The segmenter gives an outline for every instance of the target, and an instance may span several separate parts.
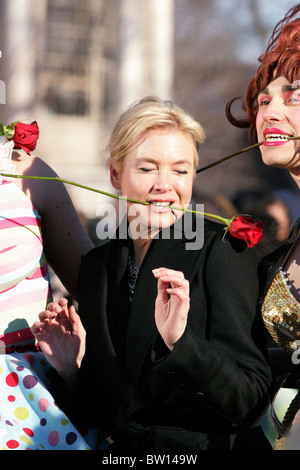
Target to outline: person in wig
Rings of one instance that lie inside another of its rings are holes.
[[[260,147],[262,161],[267,165],[287,171],[300,189],[300,95],[300,2],[288,11],[284,18],[275,26],[266,50],[259,58],[260,64],[255,75],[247,87],[244,102],[244,108],[247,114],[247,120],[235,119],[231,111],[232,100],[227,107],[227,116],[232,123],[239,127],[250,127],[250,138],[252,142],[264,142]],[[279,346],[283,349],[270,347],[270,355],[276,389],[282,385],[299,388],[299,368],[300,322],[300,242],[299,235],[300,217],[295,223],[286,242],[262,260],[259,269],[261,287],[260,306],[263,320],[272,340],[270,346]],[[286,436],[293,435],[293,431],[300,422],[300,393],[299,391],[287,411],[284,422],[280,423],[272,407],[273,420],[278,433],[275,448],[287,447]],[[300,449],[299,438],[296,447]]]

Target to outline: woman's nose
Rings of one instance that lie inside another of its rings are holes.
[[[155,180],[154,186],[156,190],[163,191],[167,191],[171,189],[170,176],[165,172],[159,172],[157,175],[156,182]]]
[[[268,122],[275,121],[281,121],[285,119],[284,107],[284,103],[279,99],[273,99],[268,105],[265,109],[263,116],[264,120]]]

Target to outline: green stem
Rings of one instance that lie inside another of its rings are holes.
[[[57,177],[45,177],[25,175],[20,175],[4,173],[1,172],[0,175],[6,177],[12,178],[31,179],[45,180],[50,181],[54,181],[72,185],[80,188],[99,193],[103,195],[111,197],[117,199],[122,199],[127,200],[131,202],[134,202],[144,204],[151,204],[149,203],[132,199],[129,199],[123,196],[119,196],[108,192],[87,186],[71,181]]]
[[[103,195],[117,199],[145,205],[151,205],[151,203],[144,201],[137,200],[123,196],[116,195],[105,191],[84,185],[71,181],[57,177],[45,177],[25,175],[20,175],[4,173],[0,172],[0,176],[11,178],[32,179],[61,182],[62,183],[72,185],[84,189],[98,193]],[[173,210],[179,210],[214,218],[223,222],[227,225],[230,220],[217,215],[207,213],[198,211],[191,209],[187,209],[179,207],[172,207]]]
[[[175,210],[180,210],[186,212],[194,213],[199,215],[203,215],[207,217],[211,217],[216,219],[219,220],[227,225],[230,225],[230,221],[231,223],[232,219],[225,218],[217,215],[204,212],[197,211],[195,210],[178,207],[172,206],[172,209]]]
[[[4,173],[0,172],[0,176],[11,178],[34,179],[53,181],[61,182],[62,183],[72,185],[80,188],[99,193],[100,194],[117,199],[145,205],[150,205],[151,203],[144,201],[137,200],[117,195],[101,190],[84,185],[71,181],[57,177],[44,177],[25,175],[19,175]],[[214,218],[221,221],[229,227],[231,222],[234,219],[229,219],[216,215],[208,213],[198,211],[191,209],[187,209],[179,207],[172,207],[172,209],[184,211],[196,214]],[[201,172],[233,157],[263,144],[264,141],[255,144],[243,149],[240,151],[229,155],[207,166],[197,170],[197,173]],[[295,137],[288,137],[289,140],[299,140],[300,138],[299,136]]]

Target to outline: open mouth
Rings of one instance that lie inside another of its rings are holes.
[[[152,202],[151,204],[158,207],[164,207],[162,208],[169,207],[172,203],[172,201],[158,201],[156,202]]]
[[[263,146],[266,147],[275,147],[285,145],[293,136],[287,132],[275,127],[273,128],[266,128],[263,132],[263,133],[265,140]]]
[[[165,214],[168,213],[173,212],[172,204],[174,204],[174,201],[151,201],[151,211],[155,213]]]
[[[266,134],[265,136],[265,140],[269,142],[277,142],[288,141],[291,136],[287,134]]]

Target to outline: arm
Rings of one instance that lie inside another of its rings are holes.
[[[257,262],[253,249],[235,250],[229,241],[216,240],[213,244],[208,257],[200,263],[198,273],[190,282],[190,291],[191,305],[185,330],[170,354],[160,355],[161,347],[158,337],[154,346],[155,370],[163,376],[196,403],[207,405],[234,423],[242,424],[255,422],[265,410],[267,403],[267,392],[271,379],[266,357],[266,348],[262,320],[256,313],[256,302],[258,294],[258,283],[256,274]]]
[[[47,260],[67,290],[76,300],[78,299],[77,286],[79,269],[81,257],[94,247],[81,222],[66,188],[63,183],[54,181],[23,179],[20,183],[24,192],[30,197],[34,206],[38,211],[41,216],[44,249]],[[17,167],[17,172],[36,176],[57,177],[56,173],[44,162],[38,158],[32,158],[26,157],[23,163],[23,166],[19,163]]]

